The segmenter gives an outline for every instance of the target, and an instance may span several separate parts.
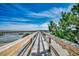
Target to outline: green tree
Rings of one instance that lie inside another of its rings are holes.
[[[72,23],[74,23],[76,27],[74,28],[76,28],[75,32],[74,32],[76,36],[78,41],[79,41],[79,4],[76,4],[76,6],[75,4],[71,10],[72,12],[75,16],[74,20],[75,19],[76,20]]]
[[[53,33],[55,35],[68,40],[73,42],[78,41],[79,41],[79,4],[77,4],[72,7],[70,12],[62,12],[61,14],[61,18],[59,22],[58,23],[58,27],[54,22],[50,22],[49,27],[49,28],[52,34]]]

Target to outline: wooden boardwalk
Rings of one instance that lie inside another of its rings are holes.
[[[39,31],[35,32],[32,34],[25,37],[21,39],[8,44],[1,47],[0,48],[0,55],[3,56],[66,56],[75,55],[79,55],[79,47],[74,46],[74,44],[68,42],[63,40],[51,35],[48,33],[43,32]]]

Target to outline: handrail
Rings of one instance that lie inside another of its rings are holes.
[[[24,45],[30,40],[31,40],[32,37],[36,35],[37,32],[34,33],[29,35],[25,37],[15,41],[1,47],[0,48],[0,56],[8,56],[15,55],[20,48]]]
[[[68,44],[63,41],[55,41],[64,48],[67,49],[67,50],[71,56],[72,55],[78,56],[79,54],[79,47],[74,47],[76,46],[70,45]]]
[[[53,35],[51,35],[48,33],[43,33],[51,37],[51,39],[52,39],[57,43],[67,50],[69,53],[69,54],[75,56],[73,55],[78,56],[79,54],[79,47],[74,46],[77,45],[77,44],[70,42],[64,39],[59,38]],[[75,45],[72,45],[73,44]]]
[[[32,39],[27,42],[25,45],[21,47],[21,49],[19,49],[17,53],[16,56],[24,56],[24,55],[28,55],[29,53],[28,52],[30,52],[31,49],[32,47],[31,45],[33,45],[32,43],[34,43],[35,42],[35,39],[34,39],[36,37],[37,34],[35,36],[32,37]],[[27,54],[26,54],[27,51]],[[30,46],[31,46],[31,47]],[[30,48],[29,47],[30,47]]]

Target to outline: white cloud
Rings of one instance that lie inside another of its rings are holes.
[[[17,9],[21,10],[21,11],[26,13],[30,13],[32,11],[29,11],[28,7],[27,9],[22,7],[20,4],[10,4],[15,7],[16,7],[15,10]]]
[[[0,26],[0,30],[4,30],[2,29],[7,30],[47,30],[47,23],[45,23],[41,25],[33,24],[16,24],[18,25],[10,24],[2,26]]]
[[[0,31],[1,29],[10,30],[30,30],[39,26],[36,25],[34,24],[25,24],[24,25],[22,24],[17,25],[19,24],[16,25],[12,24],[8,24],[6,28],[6,26],[0,26]]]
[[[41,17],[45,17],[54,18],[58,16],[60,16],[61,12],[69,12],[73,5],[72,3],[71,5],[66,8],[64,7],[65,8],[61,7],[57,8],[58,7],[54,7],[46,11],[40,12],[39,13],[31,12],[27,15],[29,16],[34,17],[39,17],[37,18]]]
[[[37,18],[43,17],[47,17],[52,18],[53,17],[51,13],[49,11],[46,11],[38,13],[33,12],[27,15],[33,17],[39,17]]]
[[[13,18],[6,18],[1,20],[4,20],[4,22],[7,21],[5,22],[12,21],[31,21],[33,20],[25,18],[21,17],[23,18],[19,17],[21,18],[17,17],[19,18],[15,17]]]
[[[43,28],[48,29],[48,22],[44,23],[40,26]]]
[[[45,11],[38,13],[33,12],[28,14],[28,16],[35,17],[39,17],[37,18],[42,17],[46,17],[53,18],[59,15],[60,15],[61,12],[66,10],[63,8],[55,8],[57,7],[53,8],[47,11]]]
[[[65,11],[65,8],[55,8],[57,7],[54,8],[50,10],[51,12],[52,13],[56,15],[60,14],[60,13]]]
[[[55,20],[53,21],[57,23],[58,22],[62,11],[65,12],[69,12],[72,7],[72,5],[71,5],[67,8],[58,8],[54,7],[46,11],[41,12],[39,13],[31,12],[28,14],[26,15],[28,16],[37,18],[44,17],[48,17],[52,19],[50,20]],[[48,22],[38,25],[36,24],[18,24],[12,25],[14,24],[9,24],[5,27],[6,26],[0,26],[0,31],[1,29],[4,30],[2,29],[11,30],[47,30],[48,28]],[[16,19],[18,21],[30,21],[32,20],[20,18],[13,18]],[[19,8],[20,8],[20,7],[19,6]],[[22,8],[21,7],[21,9],[22,9]],[[23,8],[23,10],[24,10],[24,9]],[[38,20],[37,19],[37,21],[38,21]]]
[[[12,18],[12,20],[19,21],[33,21],[31,19],[19,18]]]

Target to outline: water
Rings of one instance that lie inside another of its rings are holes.
[[[8,33],[10,34],[6,34],[2,36],[0,36],[0,43],[5,42],[11,42],[19,39],[24,35],[14,34]]]

